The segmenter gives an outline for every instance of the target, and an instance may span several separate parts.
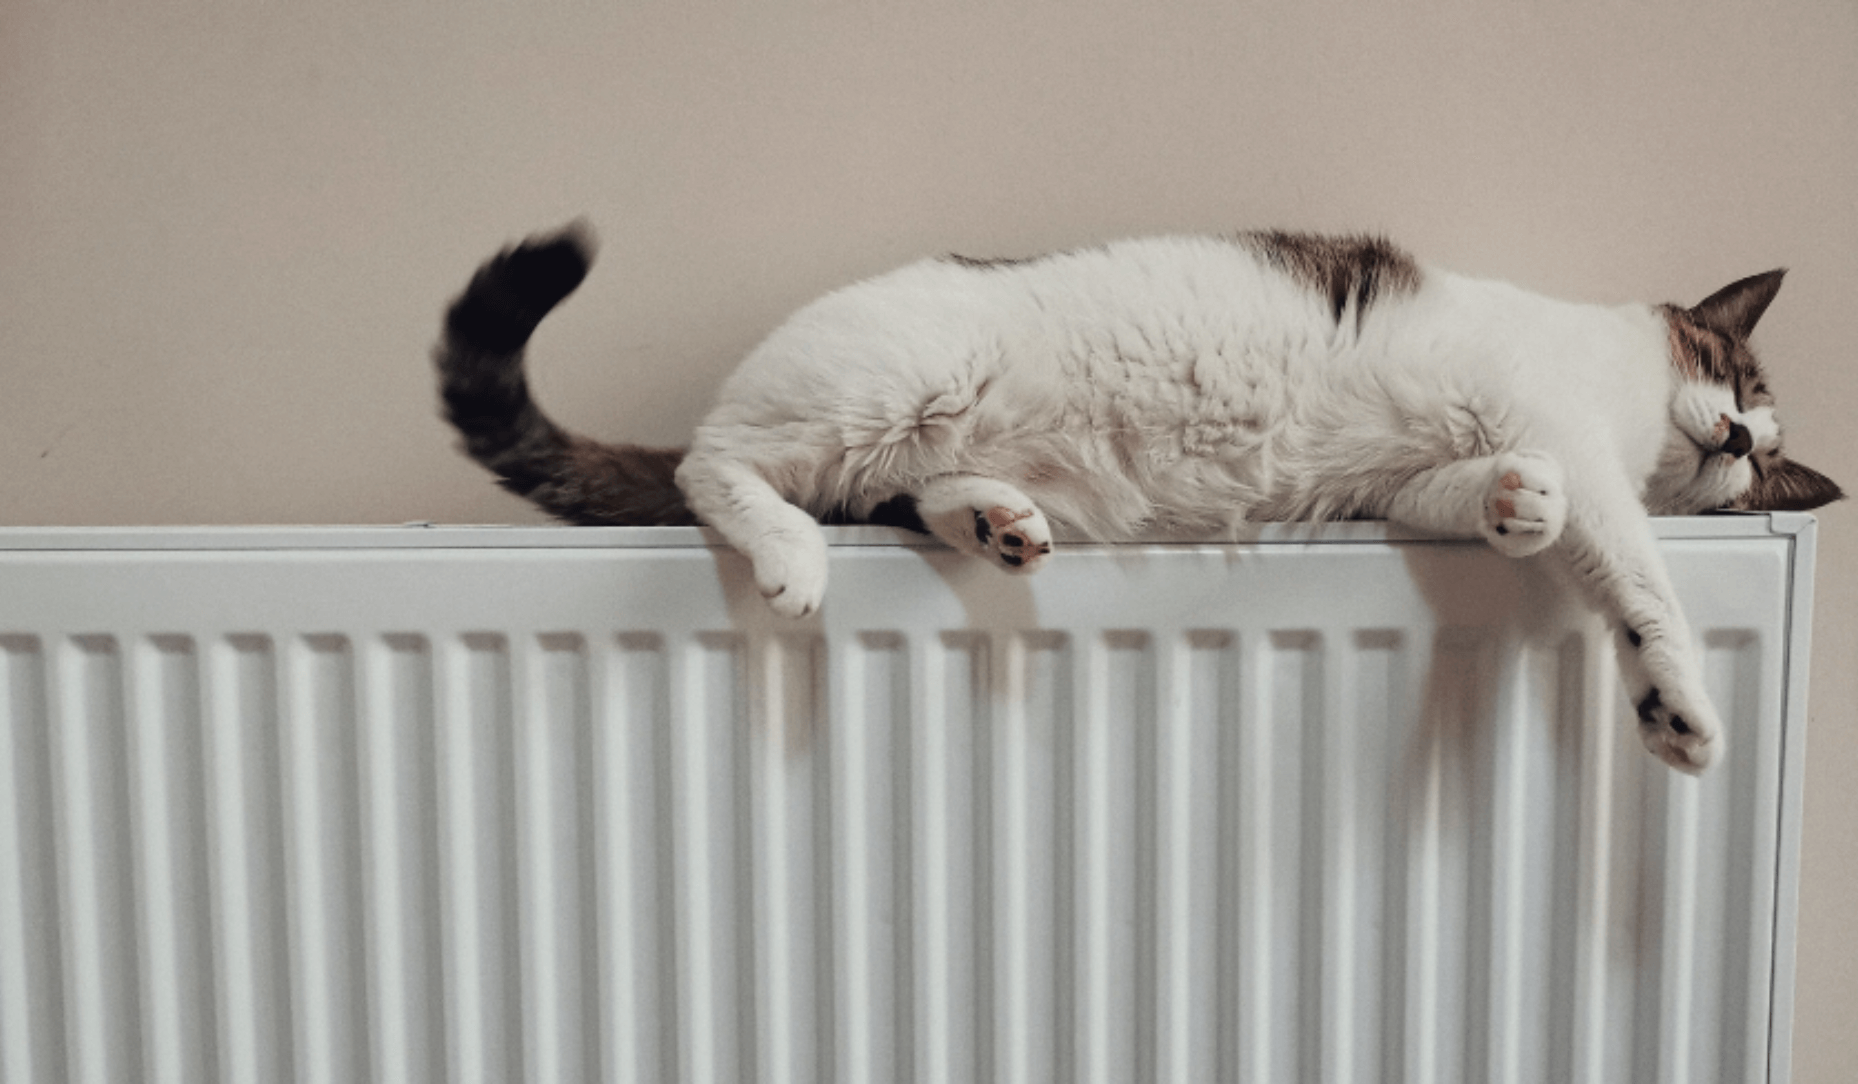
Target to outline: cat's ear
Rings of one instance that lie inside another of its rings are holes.
[[[1742,279],[1720,290],[1689,310],[1691,317],[1739,342],[1746,340],[1780,288],[1786,269],[1778,269]]]
[[[1804,511],[1814,509],[1844,497],[1842,490],[1835,482],[1817,471],[1784,457],[1778,457],[1762,468],[1753,485],[1732,503],[1731,507],[1745,511]]]

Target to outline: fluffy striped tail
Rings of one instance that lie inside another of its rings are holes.
[[[696,523],[673,479],[683,450],[600,443],[565,431],[542,413],[530,396],[523,367],[526,344],[543,318],[580,285],[592,263],[595,245],[590,231],[578,222],[553,235],[535,236],[487,261],[447,312],[443,334],[434,352],[446,417],[462,436],[463,450],[495,475],[502,486],[562,520],[584,525],[676,525]]]

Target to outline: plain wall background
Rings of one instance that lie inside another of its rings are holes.
[[[722,375],[788,310],[825,289],[924,254],[1016,255],[1143,232],[1273,226],[1383,230],[1427,261],[1580,299],[1694,301],[1736,277],[1785,264],[1793,273],[1757,337],[1780,395],[1792,453],[1858,489],[1858,371],[1850,358],[1858,272],[1858,7],[1848,0],[1789,3],[1275,0],[1253,3],[799,0],[760,4],[650,0],[608,5],[109,3],[14,1],[0,18],[0,524],[536,522],[458,454],[436,414],[427,354],[442,308],[481,259],[511,238],[585,213],[603,234],[603,256],[587,286],[538,335],[534,386],[559,419],[599,436],[681,443]],[[1845,1082],[1858,1062],[1858,932],[1849,917],[1858,889],[1858,513],[1846,503],[1822,513],[1796,1031],[1796,1081]]]

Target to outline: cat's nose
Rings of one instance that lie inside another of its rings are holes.
[[[1728,435],[1721,449],[1738,459],[1744,457],[1752,450],[1753,444],[1752,436],[1747,428],[1739,423],[1729,420]]]

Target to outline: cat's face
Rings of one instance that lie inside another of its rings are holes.
[[[1843,497],[1839,487],[1824,475],[1788,459],[1782,451],[1781,431],[1761,365],[1748,345],[1748,336],[1780,287],[1783,271],[1773,271],[1738,281],[1690,309],[1668,306],[1661,309],[1670,330],[1670,361],[1679,379],[1670,404],[1671,429],[1647,495],[1648,508],[1659,514],[1688,514],[1726,508],[1751,511],[1812,509]]]

